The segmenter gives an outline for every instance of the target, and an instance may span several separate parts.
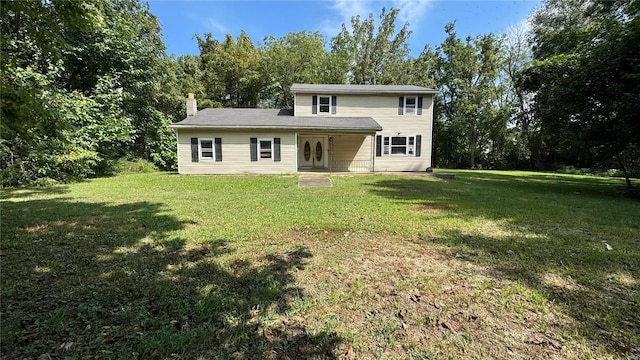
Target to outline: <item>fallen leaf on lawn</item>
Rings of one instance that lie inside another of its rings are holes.
[[[355,352],[352,350],[354,349],[349,348],[348,351],[339,357],[338,360],[354,360],[355,358]]]
[[[404,310],[402,310],[398,313],[398,317],[402,319],[404,319],[406,317],[407,313],[407,311],[403,309]]]
[[[273,333],[269,330],[265,329],[263,332],[263,334],[266,340],[270,342],[274,339],[274,337]]]
[[[201,254],[205,255],[210,253],[210,251],[206,245],[202,243],[201,242],[199,250]]]
[[[404,322],[402,322],[401,325],[401,327],[405,330],[409,327],[408,324],[407,324]]]
[[[460,326],[458,322],[454,320],[448,319],[450,320],[438,320],[438,324],[444,328],[449,330],[453,332],[457,332],[459,330]]]
[[[446,294],[450,294],[449,295],[456,293],[455,292],[453,289],[449,289],[443,292]]]
[[[74,343],[72,342],[65,342],[60,345],[60,349],[68,350],[72,347]]]
[[[158,352],[159,351],[155,350],[150,354],[149,359],[156,359],[158,356]]]
[[[295,316],[294,319],[297,323],[302,324],[306,321],[305,320],[303,317],[299,316]]]
[[[324,235],[328,235],[330,233],[326,230],[324,230],[323,233]]]
[[[395,290],[391,290],[389,293],[389,295],[394,296],[398,295],[397,291]]]
[[[292,319],[288,318],[284,318],[282,321],[284,325],[289,326],[291,326],[295,324],[295,323]]]
[[[417,294],[413,294],[410,298],[412,301],[416,302],[416,303],[421,301],[421,295]]]
[[[430,303],[430,306],[431,304],[434,308],[439,309],[443,306],[442,305],[438,303],[434,302]]]

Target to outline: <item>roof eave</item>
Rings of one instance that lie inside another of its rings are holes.
[[[230,126],[208,125],[181,125],[173,124],[168,127],[175,129],[209,129],[232,130],[308,130],[329,131],[344,132],[371,132],[382,131],[382,127],[370,128],[343,128],[321,127],[307,127],[265,126]]]

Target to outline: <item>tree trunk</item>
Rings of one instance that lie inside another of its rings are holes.
[[[620,168],[623,172],[625,179],[626,184],[628,188],[631,188],[632,186],[626,167],[625,168],[624,164],[621,159],[620,154],[616,148],[615,154],[616,152],[616,158],[618,162]]]

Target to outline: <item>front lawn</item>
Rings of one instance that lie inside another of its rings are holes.
[[[453,181],[428,177],[374,175],[332,176],[333,188],[297,188],[297,176],[184,176],[162,173],[124,175],[47,188],[3,189],[1,207],[1,358],[135,358],[156,359],[261,358],[286,359],[313,358],[378,359],[538,358],[593,359],[640,358],[640,202],[616,194],[622,180],[596,177],[520,172],[456,171]]]

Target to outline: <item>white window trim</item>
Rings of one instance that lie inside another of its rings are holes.
[[[318,115],[332,115],[332,107],[335,106],[333,102],[333,96],[324,94],[325,95],[319,95],[318,93],[317,98],[316,111]],[[320,102],[321,97],[328,97],[329,99],[329,108],[328,112],[321,112],[320,109],[321,104],[320,106],[321,100]]]
[[[404,98],[404,102],[403,115],[417,115],[418,111],[418,97],[416,96],[405,96]],[[407,112],[407,102],[408,98],[412,98],[415,99],[413,111],[413,113],[409,114]]]
[[[198,157],[199,161],[214,161],[215,159],[215,139],[213,138],[198,138]],[[207,157],[202,157],[202,141],[211,141],[212,143],[212,156],[211,158]]]
[[[272,138],[261,138],[263,139],[258,138],[257,141],[257,153],[258,161],[274,161],[274,139]],[[261,155],[261,142],[264,141],[269,141],[270,143],[270,148],[271,154],[270,158],[262,158]]]
[[[382,135],[382,156],[399,157],[415,157],[416,149],[416,141],[417,135],[413,134],[400,135],[396,134],[397,135]],[[391,149],[395,146],[392,143],[392,138],[397,138],[395,137],[406,138],[406,145],[395,145],[396,147],[403,146],[407,147],[404,154],[393,154]],[[389,145],[385,145],[385,140],[389,138]],[[410,138],[413,138],[413,145],[410,145]],[[409,151],[411,147],[413,147],[413,151],[410,155]],[[385,149],[385,146],[388,146],[388,149]]]

